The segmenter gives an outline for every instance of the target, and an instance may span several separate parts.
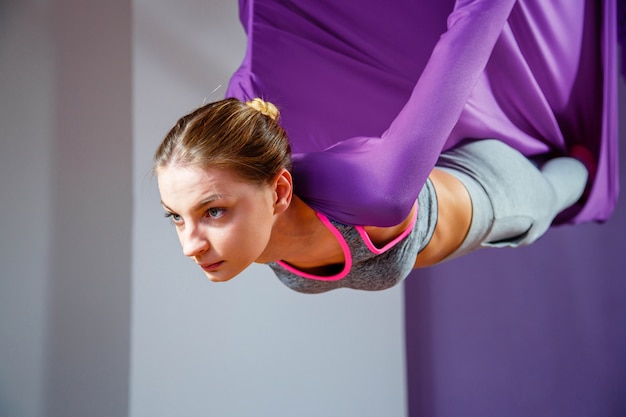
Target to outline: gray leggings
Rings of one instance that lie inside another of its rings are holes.
[[[468,253],[481,247],[516,247],[530,244],[543,235],[559,213],[576,202],[583,193],[588,176],[586,168],[577,160],[566,156],[552,159],[540,165],[533,163],[519,152],[498,140],[479,140],[455,148],[442,154],[438,162],[437,167],[457,177],[466,187],[471,197],[473,210],[470,229],[462,245],[446,259],[451,259]]]

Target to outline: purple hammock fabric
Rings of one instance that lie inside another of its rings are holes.
[[[597,172],[587,202],[559,222],[576,223],[607,220],[614,208],[618,193],[617,158],[617,37],[615,0],[557,0],[548,2],[503,0],[461,1],[398,1],[394,2],[317,0],[240,0],[240,17],[248,37],[247,53],[240,68],[233,76],[225,96],[246,100],[259,96],[276,104],[281,111],[281,122],[290,137],[294,159],[295,192],[313,208],[345,224],[387,226],[399,223],[405,217],[441,153],[466,139],[498,138],[528,156],[540,154],[565,155],[572,144],[584,144],[597,158]]]

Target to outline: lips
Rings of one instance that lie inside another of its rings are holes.
[[[217,270],[224,262],[225,261],[218,261],[220,262],[210,263],[204,263],[198,265],[205,271],[208,272],[212,272]]]

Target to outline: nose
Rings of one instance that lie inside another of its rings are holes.
[[[188,257],[193,257],[198,255],[208,250],[210,246],[208,238],[204,232],[203,234],[201,228],[194,227],[180,234],[180,241],[183,251],[184,255]]]

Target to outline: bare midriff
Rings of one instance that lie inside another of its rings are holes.
[[[414,268],[419,268],[433,265],[443,260],[455,251],[463,242],[470,228],[472,216],[472,203],[468,192],[464,185],[454,176],[438,169],[434,169],[429,177],[436,191],[438,210],[437,223],[432,237],[429,243],[417,256]]]

